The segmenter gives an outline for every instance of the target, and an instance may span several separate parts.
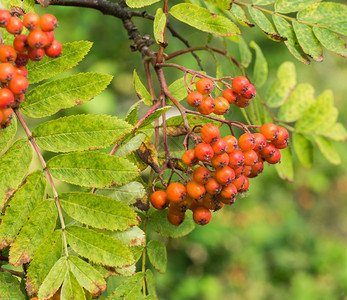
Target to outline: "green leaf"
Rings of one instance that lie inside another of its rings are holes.
[[[4,150],[13,139],[15,137],[17,130],[17,120],[14,116],[10,125],[10,126],[4,129],[0,129],[0,153]]]
[[[75,152],[73,153],[63,154],[55,156],[47,162],[47,165],[50,170],[53,177],[66,182],[82,186],[101,188],[117,184],[118,185],[122,185],[134,179],[139,175],[137,167],[131,163],[126,158],[116,157],[100,152]]]
[[[129,249],[120,242],[119,241],[108,236],[86,228],[75,226],[68,226],[65,231],[66,233],[68,243],[75,252],[95,263],[113,267],[119,267],[128,266],[134,263],[134,259]]]
[[[156,232],[163,236],[168,237],[175,238],[182,237],[190,233],[195,227],[195,225],[189,212],[187,212],[186,217],[184,221],[181,225],[177,226],[175,226],[168,222],[167,217],[167,211],[165,210],[155,210],[150,216],[150,224],[154,229]]]
[[[128,229],[124,231],[105,231],[105,235],[106,234],[115,239],[116,239],[126,246],[129,247],[139,247],[144,245],[146,240],[146,238],[144,232],[139,227],[135,226],[133,227]]]
[[[165,36],[164,36],[167,19],[167,16],[164,14],[162,9],[160,8],[158,8],[156,12],[156,13],[153,25],[154,36],[156,41],[159,45],[164,43],[165,41]]]
[[[207,2],[213,4],[215,7],[226,10],[230,10],[230,9],[232,5],[232,0],[207,0]]]
[[[16,6],[22,8],[25,12],[26,13],[34,10],[35,1],[31,0],[23,0],[25,1],[19,0],[2,0],[1,3],[6,9],[10,10],[12,6]]]
[[[234,4],[231,8],[231,12],[233,15],[241,25],[248,27],[253,27],[256,26],[252,23],[250,21],[247,17],[246,13],[245,12],[241,7],[241,6]]]
[[[9,300],[25,300],[26,298],[21,291],[20,285],[20,281],[15,277],[13,276],[8,272],[0,272],[0,299]]]
[[[26,100],[21,104],[21,109],[26,116],[33,118],[39,118],[52,115],[59,111],[59,110],[69,108],[76,105],[84,103],[89,101],[99,94],[108,86],[112,79],[112,76],[106,74],[94,73],[81,73],[79,74],[69,76],[40,85],[26,94]]]
[[[282,41],[286,40],[286,39],[279,35],[275,30],[272,24],[271,23],[264,14],[263,12],[258,9],[253,7],[254,6],[248,6],[248,9],[251,16],[254,21],[259,27],[271,40],[278,41]]]
[[[147,245],[147,252],[149,259],[151,263],[157,271],[161,273],[165,273],[166,272],[167,262],[167,253],[165,244],[163,242],[155,240],[151,240]]]
[[[108,147],[109,146],[119,139],[130,133],[132,126],[126,122],[116,117],[101,115],[90,115],[75,115],[61,118],[41,124],[33,130],[33,136],[40,147],[46,150],[54,152],[62,152],[79,151],[95,149]]]
[[[334,146],[327,138],[320,136],[314,136],[314,139],[320,151],[329,162],[333,164],[337,165],[341,163],[341,159]]]
[[[313,31],[315,35],[321,44],[330,51],[331,51],[344,57],[347,57],[347,50],[346,46],[344,42],[338,35],[331,31],[325,28],[314,26]]]
[[[318,97],[310,106],[304,113],[302,117],[295,125],[296,130],[300,132],[313,134],[317,134],[323,132],[332,127],[335,123],[337,119],[338,112],[334,105],[333,94],[331,90],[327,90]]]
[[[129,109],[126,116],[125,121],[132,125],[135,125],[137,122],[137,116],[140,104],[144,102],[141,100],[139,100],[139,101],[132,105]]]
[[[151,114],[144,120],[139,127],[140,128],[141,128],[145,127],[153,122],[159,118],[162,114],[167,112],[171,107],[172,106],[166,106],[161,108],[160,108],[156,110]]]
[[[137,95],[140,100],[143,100],[145,105],[150,106],[153,104],[152,98],[150,94],[147,90],[146,88],[141,81],[138,75],[137,74],[136,70],[134,70],[133,77],[134,85],[136,92]]]
[[[137,300],[138,293],[141,291],[143,280],[143,272],[139,272],[134,275],[134,276],[130,277],[124,281],[117,288],[111,295],[106,298],[106,300]]]
[[[129,7],[134,8],[139,8],[150,5],[159,1],[161,0],[126,0],[126,3]]]
[[[293,164],[292,160],[291,147],[284,148],[286,149],[281,150],[281,161],[275,165],[275,168],[277,172],[281,179],[286,180],[290,182],[294,182],[294,173]]]
[[[279,107],[285,102],[289,95],[293,90],[296,84],[296,73],[295,66],[291,61],[282,63],[277,72],[277,78],[271,85],[267,93],[266,99],[266,103],[271,107]]]
[[[7,151],[0,159],[0,178],[3,180],[0,180],[0,209],[3,208],[5,203],[16,190],[20,185],[25,177],[30,165],[32,158],[32,150],[27,140],[23,138],[16,141]],[[2,179],[6,178],[6,180]]]
[[[300,61],[305,64],[310,64],[310,60],[299,45],[294,31],[291,25],[283,18],[273,13],[272,17],[275,25],[278,31],[281,35],[282,36],[287,38],[288,39],[284,42],[290,52],[294,57]]]
[[[114,230],[124,230],[130,227],[138,224],[137,214],[125,204],[108,197],[89,193],[75,192],[64,193],[59,196],[61,205],[65,212],[74,219],[82,223],[96,228]]]
[[[275,4],[275,11],[282,13],[286,13],[295,12],[303,9],[316,3],[322,1],[320,0],[277,0]]]
[[[72,255],[68,259],[70,268],[72,272],[81,286],[87,290],[95,296],[100,296],[106,289],[106,282],[100,273],[94,268],[91,265],[76,256]]]
[[[120,187],[115,187],[111,189],[100,189],[96,190],[96,194],[107,196],[114,199],[122,202],[129,205],[134,204],[138,199],[142,199],[145,195],[146,191],[144,187],[141,183],[137,182],[133,181],[135,182],[130,182]]]
[[[258,87],[256,88],[263,86],[267,79],[268,75],[268,65],[266,60],[260,47],[253,41],[250,41],[250,46],[254,49],[256,53],[256,57],[254,67],[253,75],[254,79],[254,84]]]
[[[321,28],[325,28],[335,32],[342,35],[347,35],[347,22],[340,22],[342,23],[338,23],[329,25],[322,25],[325,27],[319,27]]]
[[[77,299],[81,300],[85,300],[85,294],[82,287],[81,286],[74,275],[70,270],[68,270],[65,275],[65,276],[61,291],[61,298],[63,299],[72,300]]]
[[[287,101],[281,106],[278,114],[278,118],[282,121],[287,122],[293,122],[301,118],[304,113],[310,106],[315,101],[314,96],[314,89],[308,82],[303,84],[299,84],[295,89],[290,95]]]
[[[334,125],[325,132],[324,132],[321,134],[328,138],[333,139],[333,140],[343,142],[347,140],[347,132],[344,126],[340,123],[335,123]]]
[[[148,295],[152,297],[154,298],[152,299],[158,299],[157,293],[156,292],[155,283],[155,279],[153,274],[151,270],[149,269],[147,269],[145,275],[145,277],[147,285]]]
[[[313,164],[313,159],[314,151],[313,144],[310,139],[307,138],[307,136],[299,133],[294,133],[293,136],[293,147],[298,158],[301,164],[307,168],[311,168]]]
[[[43,241],[37,251],[36,251],[32,261],[31,261],[27,272],[26,289],[28,291],[29,295],[33,295],[37,293],[41,285],[48,274],[53,267],[56,262],[61,258],[62,254],[62,234],[61,230],[55,231]]]
[[[250,63],[252,60],[252,53],[249,48],[248,46],[242,37],[243,36],[239,36],[239,49],[241,61],[241,63],[244,67],[248,67]]]
[[[124,157],[128,156],[131,153],[137,150],[144,141],[146,139],[146,135],[142,133],[140,133],[136,135],[125,144],[120,147],[115,154],[115,156]]]
[[[92,45],[92,43],[88,41],[78,41],[76,42],[68,43],[61,45],[63,46],[61,55],[58,59],[53,59],[46,56],[40,61],[38,62],[29,61],[27,66],[28,72],[28,78],[29,84],[37,83],[45,79],[50,78],[76,66],[88,53]]]
[[[185,83],[185,78],[183,77],[173,82],[168,88],[170,92],[177,101],[180,101],[188,97],[187,87]],[[191,74],[187,74],[186,78],[188,86],[192,78],[192,76]],[[167,104],[172,104],[171,100],[167,99]]]
[[[39,290],[38,295],[38,299],[43,299],[41,298],[47,299],[55,294],[60,287],[63,282],[66,273],[68,269],[67,264],[67,260],[66,256],[64,256],[59,259],[54,265],[43,282]]]
[[[323,51],[319,41],[317,39],[312,30],[312,28],[307,25],[299,23],[299,22],[293,20],[292,22],[293,28],[297,37],[299,43],[305,53],[306,53],[316,61],[320,63],[323,59]]]
[[[54,203],[54,200],[45,200],[38,205],[31,213],[27,222],[22,227],[20,232],[16,238],[10,249],[9,256],[9,262],[16,267],[28,262],[31,261],[36,251],[44,240],[52,233],[56,225],[57,214],[57,210]]]
[[[218,35],[227,36],[235,35],[236,34],[240,34],[239,28],[232,22],[227,18],[223,16],[217,15],[211,13],[206,9],[196,5],[187,3],[182,3],[174,6],[170,9],[169,13],[174,17],[184,23],[185,23],[202,31],[207,32]]]
[[[0,227],[0,249],[8,247],[12,242],[22,226],[28,218],[31,213],[38,204],[44,199],[46,186],[46,180],[42,171],[43,170],[38,170],[26,177],[25,183],[16,192],[10,201],[10,205],[6,208],[5,215],[2,216],[2,221]]]
[[[254,0],[251,2],[255,5],[267,5],[271,4],[275,2],[275,0]]]

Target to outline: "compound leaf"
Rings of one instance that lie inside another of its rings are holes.
[[[165,273],[166,272],[167,262],[167,253],[165,244],[163,242],[155,240],[151,240],[147,245],[148,256],[151,263],[157,271],[161,273]]]
[[[347,49],[345,44],[343,40],[336,34],[328,29],[316,26],[313,26],[313,31],[315,35],[319,41],[324,47],[330,51],[331,51],[344,57],[347,57]]]
[[[182,3],[174,6],[170,9],[169,13],[174,17],[184,23],[185,23],[202,31],[218,35],[227,36],[235,35],[236,34],[240,34],[239,28],[232,22],[227,18],[223,16],[213,14],[208,10],[202,7],[193,4],[187,3]]]
[[[37,83],[45,79],[47,79],[59,74],[77,65],[87,54],[92,46],[92,42],[86,41],[76,41],[78,42],[67,43],[62,45],[62,52],[59,58],[54,59],[44,56],[42,60],[38,62],[29,61],[27,66],[28,72],[28,78],[29,84]]]
[[[7,151],[0,159],[0,209],[2,209],[5,203],[16,190],[20,185],[25,177],[30,165],[32,158],[32,150],[28,142],[28,140],[23,138],[16,141]]]
[[[17,267],[32,260],[33,257],[36,251],[44,240],[52,233],[56,225],[57,214],[57,210],[54,203],[54,200],[46,200],[42,202],[32,211],[28,220],[23,226],[15,241],[10,249],[9,256],[9,262]]]
[[[86,299],[83,289],[80,284],[77,280],[73,273],[69,270],[68,270],[65,275],[65,276],[61,291],[61,298],[63,299],[67,299],[71,300],[75,299],[84,300]]]
[[[295,12],[303,9],[316,3],[322,1],[320,0],[277,0],[275,4],[275,10],[278,12],[282,13],[286,13]]]
[[[59,198],[62,207],[66,213],[74,219],[82,223],[99,229],[120,230],[124,230],[130,227],[138,224],[137,214],[125,204],[108,197],[89,193],[77,192],[72,192],[70,193],[62,193]]]
[[[47,162],[47,165],[50,170],[53,177],[66,182],[83,186],[101,188],[113,185],[122,185],[134,179],[138,176],[138,168],[128,160],[126,158],[116,157],[100,152],[73,152],[75,153],[62,154],[55,156]]]
[[[310,139],[308,139],[306,135],[298,133],[294,133],[293,136],[293,147],[298,158],[301,164],[307,168],[311,168],[313,164],[313,159],[314,151],[313,144]]]
[[[231,10],[231,12],[240,24],[247,27],[254,27],[255,25],[248,19],[246,14],[244,10],[238,5],[232,5]]]
[[[18,232],[28,218],[31,213],[38,204],[44,199],[46,186],[46,180],[42,171],[43,170],[38,170],[26,177],[25,183],[16,192],[10,201],[11,204],[6,208],[5,215],[2,216],[2,221],[0,227],[0,249],[5,248],[11,244],[15,237]]]
[[[347,140],[347,132],[344,126],[340,123],[336,123],[325,132],[322,132],[321,134],[326,137],[333,140],[343,142]]]
[[[134,259],[132,254],[129,249],[117,240],[105,235],[90,229],[76,226],[68,226],[66,229],[66,234],[69,245],[75,252],[95,263],[96,263],[113,267],[119,267],[128,266],[134,263]]]
[[[108,147],[113,143],[124,136],[131,131],[132,126],[123,120],[116,117],[101,115],[75,115],[61,118],[41,124],[33,130],[33,136],[40,147],[46,150],[54,152],[65,152],[89,150]]]
[[[337,165],[341,163],[341,159],[334,146],[328,139],[322,136],[314,136],[314,139],[320,151],[327,160],[331,163]]]
[[[11,125],[4,129],[1,129],[0,132],[0,153],[6,148],[8,144],[12,141],[16,134],[17,130],[17,120],[14,116],[12,119]]]
[[[15,277],[13,276],[8,272],[0,272],[0,295],[1,299],[8,300],[14,300],[12,299],[19,300],[25,300],[26,298],[21,291],[20,285],[20,281]]]
[[[120,299],[125,300],[129,300],[138,299],[138,295],[141,290],[143,281],[143,272],[139,272],[134,275],[134,276],[130,277],[123,282],[116,289],[111,295],[106,298],[106,300],[118,300]]]
[[[26,94],[26,101],[22,103],[21,108],[24,114],[32,118],[39,118],[52,115],[59,111],[59,110],[69,108],[76,105],[84,103],[89,101],[99,94],[108,86],[112,79],[112,76],[106,74],[94,73],[81,73],[69,76],[40,85]]]

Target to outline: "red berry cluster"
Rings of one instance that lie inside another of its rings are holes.
[[[52,14],[46,14],[40,17],[34,11],[23,15],[23,20],[18,17],[11,14],[9,10],[0,9],[0,27],[6,28],[7,31],[15,36],[13,46],[4,44],[0,45],[0,115],[0,124],[1,128],[6,128],[11,122],[13,112],[13,108],[17,108],[24,99],[24,95],[28,87],[28,81],[27,79],[28,73],[25,67],[29,60],[35,61],[39,61],[46,55],[49,57],[56,58],[60,56],[62,50],[62,46],[55,38],[53,31],[58,25],[57,19]],[[23,27],[28,28],[29,34],[22,34]]]
[[[287,148],[289,136],[288,131],[271,123],[266,123],[260,129],[261,133],[254,133],[246,132],[237,139],[233,134],[221,138],[219,128],[212,124],[207,124],[202,127],[200,134],[202,142],[196,145],[195,149],[187,150],[182,157],[183,163],[189,167],[194,167],[199,164],[193,171],[190,179],[186,185],[176,182],[169,185],[165,191],[155,191],[150,198],[152,205],[159,210],[168,207],[167,213],[168,221],[174,225],[180,225],[185,218],[185,211],[190,208],[193,212],[193,220],[200,225],[205,225],[211,221],[211,211],[216,211],[220,209],[226,204],[233,204],[238,193],[242,193],[248,190],[249,184],[249,178],[257,177],[263,170],[265,161],[273,165],[280,161],[281,155],[279,149]]]
[[[213,89],[214,85],[210,79],[206,78],[199,79],[196,83],[196,87],[197,91],[193,91],[188,94],[187,101],[190,106],[197,108],[200,113],[204,115],[208,115],[212,113],[219,115],[223,115],[228,112],[231,104],[233,104],[239,107],[244,107],[248,106],[251,99],[255,97],[256,91],[254,86],[250,83],[246,77],[242,76],[238,76],[233,79],[232,84],[232,88],[227,89],[223,91],[223,96],[213,99],[210,95]]]

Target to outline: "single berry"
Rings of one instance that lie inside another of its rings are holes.
[[[211,80],[206,78],[201,78],[203,79],[199,79],[196,84],[196,88],[201,94],[206,95],[210,94],[212,91],[214,86],[212,81]]]
[[[242,190],[245,184],[246,184],[247,178],[246,176],[242,175],[240,177],[236,178],[233,182],[233,183],[237,190],[238,191]]]
[[[11,15],[9,11],[4,9],[0,9],[0,27],[6,27],[9,22],[10,22],[11,16]]]
[[[51,44],[51,45],[45,48],[45,52],[47,56],[52,58],[56,58],[60,57],[62,50],[62,46],[60,42],[56,40],[54,40]]]
[[[208,144],[204,143],[201,143],[197,145],[195,149],[195,154],[196,156],[199,160],[204,162],[209,161],[211,160],[214,154],[212,147]]]
[[[242,93],[242,96],[247,99],[251,99],[255,97],[256,93],[256,91],[255,87],[251,84],[250,83],[246,92]]]
[[[22,95],[14,95],[14,103],[12,103],[12,108],[18,108],[23,101],[25,97],[25,94],[20,94]]]
[[[222,185],[227,185],[231,183],[235,178],[235,173],[233,169],[228,166],[225,166],[227,167],[217,169],[215,173],[215,177],[218,182]]]
[[[10,63],[1,63],[0,66],[0,81],[4,83],[11,81],[13,77],[14,77],[16,72],[16,68]]]
[[[15,63],[17,67],[25,67],[27,64],[29,60],[29,56],[25,53],[18,53],[16,58]]]
[[[228,101],[228,100],[223,97],[216,97],[214,100],[215,107],[213,112],[218,115],[223,115],[227,113],[229,111],[230,105]]]
[[[237,102],[239,95],[240,94],[236,93],[233,89],[227,89],[223,91],[223,97],[228,100],[229,103],[232,104],[236,102]]]
[[[252,149],[257,152],[258,152],[262,150],[267,144],[267,143],[266,139],[264,135],[260,133],[254,133],[253,135],[255,139],[256,143],[254,148]]]
[[[243,152],[239,150],[235,150],[229,154],[229,166],[233,168],[237,168],[241,166],[243,166],[245,158]]]
[[[28,44],[30,48],[43,48],[48,45],[48,38],[46,34],[46,33],[39,29],[35,29],[29,33],[28,38]]]
[[[39,21],[39,24],[43,32],[44,31],[53,31],[54,29],[58,27],[58,22],[55,16],[54,16],[50,14],[44,14],[46,15],[42,15]]]
[[[188,149],[182,156],[182,161],[186,166],[191,167],[192,167],[198,163],[199,161],[196,156],[195,154],[195,150],[191,149]]]
[[[256,162],[257,164],[258,158],[258,153],[253,150],[248,150],[243,152],[245,159],[244,164],[248,166],[253,166]]]
[[[254,134],[248,133],[243,133],[239,138],[238,143],[241,150],[246,151],[251,150],[255,147],[256,141],[253,135]]]
[[[169,201],[178,202],[183,201],[186,197],[186,189],[184,185],[180,183],[176,182],[174,183],[172,183],[168,186],[166,191],[167,197]]]
[[[266,139],[271,141],[276,139],[279,133],[278,127],[275,124],[271,123],[267,123],[261,126],[261,132],[265,137]]]
[[[221,191],[220,196],[226,199],[229,199],[230,201],[234,201],[237,195],[237,189],[234,184],[230,184],[223,187]]]
[[[201,205],[206,208],[210,210],[214,210],[215,211],[221,208],[220,202],[218,201],[216,196],[207,193],[202,199],[201,201]]]
[[[198,183],[193,180],[188,182],[186,187],[187,193],[191,198],[195,199],[199,199],[201,198],[205,195],[206,191],[205,187],[199,183]]]
[[[200,113],[204,115],[208,115],[212,113],[214,109],[215,105],[214,103],[214,99],[210,97],[204,97],[202,104],[197,108],[199,112]]]
[[[185,213],[178,213],[172,210],[168,209],[167,214],[167,218],[169,222],[173,225],[178,226],[184,221],[185,217]]]
[[[12,46],[8,45],[1,45],[0,48],[0,61],[4,63],[7,62],[11,62],[11,63],[15,61],[17,56],[17,54],[15,50]]]
[[[219,168],[223,168],[229,164],[229,155],[226,153],[222,153],[224,154],[215,154],[211,160],[211,163],[213,167],[217,169]]]
[[[2,120],[0,120],[0,124],[2,128],[5,128],[10,125],[13,115],[13,110],[10,106],[9,108],[4,108],[0,109],[0,117],[2,117]]]
[[[215,143],[219,138],[220,140],[220,132],[219,128],[215,125],[211,124],[208,123],[208,124],[203,125],[200,132],[200,136],[203,141],[208,144],[213,143]]]
[[[46,36],[47,36],[48,42],[46,47],[50,46],[53,42],[55,40],[55,36],[53,31],[47,31],[49,32],[45,32]]]
[[[196,224],[201,225],[205,225],[209,223],[211,219],[212,215],[209,209],[206,208],[201,206],[201,207],[196,208],[193,212],[193,219]]]
[[[234,102],[234,103],[237,107],[244,108],[248,106],[250,101],[250,99],[244,98],[244,97],[240,95],[237,101]]]
[[[244,165],[243,168],[242,175],[246,176],[247,178],[252,172],[252,166],[250,165]],[[249,150],[252,151],[254,150]],[[258,158],[257,159],[258,161]]]
[[[246,192],[248,190],[249,186],[250,182],[249,184],[249,179],[245,176],[243,185],[242,186],[238,192],[241,193]]]
[[[236,137],[231,135],[227,135],[229,136],[225,136],[223,139],[227,142],[228,148],[226,152],[229,154],[230,153],[237,149],[238,143],[238,141]]]
[[[14,35],[18,35],[22,32],[23,26],[22,20],[17,17],[13,16],[14,17],[11,17],[9,22],[6,27],[6,29],[9,33]]]
[[[193,201],[193,199],[187,195],[185,199],[185,200],[178,202],[170,202],[170,210],[172,210],[178,213],[186,212],[187,210],[191,208]]]
[[[13,46],[16,51],[22,53],[26,52],[29,48],[29,46],[27,42],[28,36],[24,34],[21,34],[16,36],[13,42]]]
[[[252,167],[252,172],[246,177],[253,178],[257,176],[261,173],[263,172],[264,166],[263,160],[259,159],[258,158],[258,162],[254,165]]]
[[[28,88],[28,81],[26,77],[19,75],[17,75],[9,82],[8,87],[12,92],[13,94],[17,95],[25,93]]]
[[[24,67],[15,67],[15,75],[21,75],[27,78],[28,76],[28,72],[26,68]]]
[[[289,138],[289,134],[286,128],[282,127],[283,126],[278,126],[278,134],[276,138],[272,141],[275,146],[277,147],[276,145],[288,144]]]
[[[202,184],[206,184],[211,177],[211,172],[206,167],[200,166],[193,171],[193,178],[197,183]]]
[[[23,18],[23,25],[30,31],[31,31],[38,28],[39,26],[39,22],[40,18],[39,15],[34,12],[29,12],[25,14]]]
[[[248,79],[246,77],[242,76],[238,76],[233,79],[232,86],[233,90],[237,93],[241,95],[247,91],[250,84]]]
[[[243,164],[242,166],[235,168],[232,169],[235,171],[235,177],[239,177],[239,176],[243,175],[244,169],[245,166]]]
[[[205,185],[206,190],[208,194],[213,195],[215,195],[219,194],[222,188],[222,185],[214,178],[210,178],[206,184]]]
[[[152,206],[159,210],[163,210],[164,209],[168,206],[169,202],[167,198],[166,192],[162,191],[156,191],[151,195],[150,199]]]
[[[5,88],[1,88],[0,91],[0,108],[5,108],[9,107],[14,100],[14,96],[10,89]]]
[[[194,91],[190,93],[189,92],[187,99],[187,103],[192,107],[197,107],[201,105],[203,101],[204,96],[199,92]]]
[[[224,139],[220,138],[212,144],[212,148],[215,154],[221,154],[225,153],[228,149],[228,145],[226,141]]]
[[[262,157],[266,159],[267,158],[269,158],[273,156],[276,150],[276,147],[275,146],[271,144],[268,144],[259,152]]]
[[[30,48],[28,51],[28,55],[29,59],[36,62],[41,61],[45,54],[45,50],[41,48]]]
[[[270,164],[275,164],[279,162],[280,162],[281,156],[280,152],[276,147],[275,150],[272,156],[268,157],[265,158],[266,161]]]

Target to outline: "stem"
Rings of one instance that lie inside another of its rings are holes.
[[[167,24],[168,8],[168,0],[164,0],[164,3],[163,12],[166,16],[166,22],[164,27],[163,36],[163,40],[160,44],[160,47],[157,56],[156,63],[162,63],[163,61],[163,54],[165,49],[167,45],[166,41],[165,43],[166,31]]]
[[[65,222],[63,216],[62,209],[59,200],[58,194],[52,177],[45,161],[35,141],[32,136],[32,134],[27,126],[18,109],[14,110],[16,114],[18,119],[23,127],[28,137],[28,139],[32,145],[36,152],[40,160],[44,170],[52,188],[57,209],[62,228],[62,234],[65,252],[65,253],[68,258],[68,250],[66,237],[65,232]]]
[[[24,278],[25,276],[24,272],[21,272],[13,270],[0,267],[0,272],[8,272],[18,277]]]
[[[150,109],[137,123],[134,127],[131,132],[132,133],[138,129],[138,128],[150,114],[152,114],[160,105],[161,104],[160,101],[157,101]]]

